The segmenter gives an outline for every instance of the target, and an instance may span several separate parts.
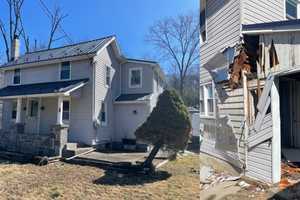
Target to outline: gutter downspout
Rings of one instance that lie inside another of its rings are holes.
[[[95,115],[95,79],[96,81],[95,76],[96,69],[95,71],[96,63],[97,63],[93,57],[92,64],[91,62],[92,66],[92,121],[94,133],[95,139],[93,143],[95,142],[96,143],[98,142],[97,135],[97,129],[94,128],[94,121],[96,120]]]

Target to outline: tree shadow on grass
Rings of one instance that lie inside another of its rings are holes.
[[[123,174],[113,170],[105,170],[105,175],[101,177],[93,182],[94,184],[109,185],[118,185],[122,186],[129,185],[142,185],[148,183],[152,183],[160,181],[166,180],[171,177],[170,173],[166,171],[156,171],[152,173],[148,174],[143,174],[131,173]]]

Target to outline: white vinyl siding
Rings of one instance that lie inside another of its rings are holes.
[[[239,41],[240,31],[240,0],[215,1],[217,0],[206,0],[206,36],[207,34],[206,42],[201,45],[200,50],[200,62],[202,66],[218,52],[228,45],[233,45]]]
[[[243,16],[242,23],[245,24],[251,24],[267,22],[285,20],[285,0],[271,0],[273,1],[267,0],[241,0],[242,2],[243,13],[242,16]]]

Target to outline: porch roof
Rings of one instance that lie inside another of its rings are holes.
[[[27,97],[35,96],[39,97],[40,96],[48,96],[65,95],[69,95],[69,93],[78,89],[85,85],[88,81],[90,79],[81,79],[77,80],[64,81],[50,82],[40,83],[30,84],[20,85],[8,86],[2,89],[0,89],[0,99],[18,97],[29,96]]]
[[[149,93],[141,93],[137,94],[138,93],[134,94],[122,94],[118,97],[117,98],[115,101],[117,102],[121,102],[136,101],[143,101],[148,100],[151,94]]]

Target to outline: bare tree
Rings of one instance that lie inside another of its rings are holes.
[[[22,39],[25,47],[26,52],[36,48],[37,41],[35,40],[34,48],[31,47],[30,38],[26,31],[22,14],[22,8],[24,4],[25,0],[6,0],[8,7],[9,15],[8,20],[6,23],[0,18],[0,32],[5,45],[6,60],[9,61],[11,60],[10,52],[13,41],[15,37]],[[46,47],[49,49],[54,42],[66,37],[68,36],[65,31],[61,27],[62,20],[67,16],[63,14],[59,6],[55,6],[53,13],[51,11],[42,0],[39,0],[45,13],[50,19],[50,32],[48,41]],[[57,32],[59,27],[65,35],[59,36],[55,38]],[[70,42],[70,40],[72,39],[68,38]]]
[[[22,25],[21,16],[21,12],[24,1],[25,0],[6,0],[6,1],[8,5],[9,12],[8,25],[3,22],[4,21],[0,19],[0,29],[3,41],[4,41],[7,61],[10,61],[10,51],[11,45],[15,37],[18,37],[24,32],[25,35],[24,27]]]
[[[164,19],[159,21],[154,25],[150,29],[148,34],[146,40],[153,44],[161,55],[163,59],[167,61],[173,68],[173,73],[178,73],[179,77],[179,91],[182,96],[186,77],[188,72],[193,65],[198,62],[200,54],[199,49],[199,17],[193,13],[188,15],[180,15],[176,17]]]
[[[57,38],[54,38],[55,34],[57,31],[62,21],[67,15],[63,15],[60,8],[56,6],[53,14],[51,14],[50,34],[49,37],[47,48],[50,49],[52,44],[52,43],[65,37],[66,36],[61,36]]]

